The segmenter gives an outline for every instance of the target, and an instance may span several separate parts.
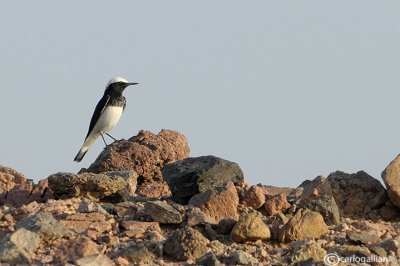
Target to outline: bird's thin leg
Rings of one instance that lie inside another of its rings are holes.
[[[104,137],[102,133],[100,133],[104,143],[107,148],[107,143],[105,141]]]
[[[107,133],[104,133],[115,141],[117,141],[114,137]]]

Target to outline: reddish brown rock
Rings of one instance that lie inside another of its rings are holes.
[[[258,186],[252,186],[244,193],[243,200],[243,204],[256,210],[257,209],[261,207],[265,202],[265,195],[262,189]]]
[[[270,216],[275,214],[279,212],[285,212],[291,206],[287,200],[286,194],[278,194],[271,196],[267,196],[264,204],[264,208],[266,212],[267,215]]]
[[[168,186],[165,182],[150,182],[152,183],[147,183],[142,185],[138,185],[137,187],[136,194],[143,197],[150,198],[157,198],[170,196],[171,194],[170,190]]]
[[[47,185],[47,179],[39,181],[38,185],[35,185],[32,180],[26,179],[24,175],[10,168],[6,167],[0,165],[0,205],[8,203],[14,205],[15,207],[19,207],[23,205],[34,201],[41,202],[45,202],[47,199],[52,198],[52,194]]]
[[[10,168],[0,165],[0,194],[3,198],[3,195],[14,187],[23,183],[27,181],[24,175]]]
[[[90,213],[79,213],[67,216],[65,220],[61,220],[60,223],[66,227],[77,233],[81,233],[86,232],[86,234],[92,238],[96,239],[96,238],[103,233],[112,231],[113,227],[116,222],[113,218],[109,219],[108,220],[104,214],[96,212]]]
[[[81,203],[81,199],[79,198],[70,198],[72,199],[58,200],[50,199],[45,203],[47,204],[39,204],[36,202],[32,202],[26,205],[22,206],[19,210],[24,214],[31,214],[36,213],[40,211],[49,212],[55,216],[66,215],[71,214],[75,214]]]
[[[198,207],[214,221],[214,223],[218,223],[222,221],[231,222],[237,221],[239,219],[239,215],[237,209],[239,202],[239,200],[236,189],[233,183],[230,182],[225,185],[208,190],[202,193],[198,194],[194,196],[190,199],[189,204]]]
[[[283,194],[288,195],[293,193],[298,189],[295,189],[287,187],[277,187],[266,185],[261,185],[263,186],[259,186],[262,190],[265,195],[272,195]]]
[[[169,163],[184,159],[189,156],[190,151],[188,143],[184,135],[174,131],[168,130],[162,130],[156,135],[148,131],[140,131],[138,135],[126,140],[117,141],[105,148],[93,164],[87,169],[83,169],[79,172],[88,172],[97,173],[113,171],[129,170],[133,170],[138,173],[141,178],[139,185],[152,181],[161,182],[163,179],[161,173],[163,166]]]
[[[302,240],[308,238],[318,238],[320,237],[328,232],[328,228],[324,221],[323,217],[319,213],[311,211],[307,209],[299,209],[296,213],[280,230],[278,240],[281,242],[288,242],[298,240]]]

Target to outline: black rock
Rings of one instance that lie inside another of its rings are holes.
[[[218,186],[231,181],[236,185],[240,185],[244,179],[243,173],[238,164],[213,156],[201,156],[203,157],[189,158],[166,165],[162,170],[162,174],[170,189],[175,200],[183,204],[187,204],[189,200],[192,196],[205,191],[208,189]]]

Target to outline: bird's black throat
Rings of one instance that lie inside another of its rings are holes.
[[[104,94],[105,97],[109,97],[109,99],[106,105],[115,106],[117,106],[125,108],[126,102],[126,100],[122,93],[127,86],[126,84],[122,83],[113,83],[107,88]]]
[[[107,103],[107,106],[116,106],[125,108],[126,102],[126,98],[120,94],[119,95],[107,94],[110,97]]]

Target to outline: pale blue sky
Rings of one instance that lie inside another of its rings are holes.
[[[141,85],[126,90],[127,108],[116,128],[110,133],[118,138],[129,138],[143,128],[157,133],[162,128],[178,130],[188,138],[193,156],[213,154],[236,162],[242,167],[248,182],[282,186],[296,186],[304,180],[339,170],[351,172],[363,169],[380,180],[380,173],[400,151],[399,101],[400,97],[400,1],[150,1],[8,1],[2,3],[0,9],[1,137],[0,163],[22,172],[29,178],[38,180],[58,171],[76,172],[82,167],[88,167],[104,146],[99,139],[80,164],[74,163],[73,159],[82,143],[94,108],[103,93],[105,84],[114,76],[122,76]]]

